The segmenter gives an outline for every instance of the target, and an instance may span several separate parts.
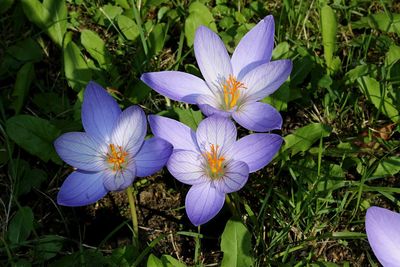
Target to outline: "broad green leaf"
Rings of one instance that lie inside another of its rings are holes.
[[[287,151],[285,150],[291,149],[292,156],[293,155],[299,152],[303,152],[308,150],[312,145],[322,137],[326,137],[330,135],[332,129],[328,126],[320,123],[313,123],[298,129],[292,134],[287,135],[284,139],[285,139],[285,144],[282,149],[282,151]]]
[[[64,59],[64,70],[68,83],[71,87],[73,89],[78,92],[85,87],[92,77],[91,71],[83,57],[78,47],[75,43],[71,41],[65,46],[63,55]]]
[[[16,181],[14,190],[15,196],[19,197],[20,196],[29,193],[33,187],[38,188],[42,182],[44,182],[47,178],[47,173],[40,169],[34,168],[32,169],[27,161],[20,159],[14,161],[14,164],[9,164],[9,172],[15,174]]]
[[[119,15],[117,18],[117,23],[119,28],[126,38],[131,41],[135,41],[138,37],[140,33],[139,28],[134,21],[127,17],[123,15]]]
[[[400,14],[396,14],[394,13],[390,14],[384,13],[379,13],[375,14],[372,14],[366,17],[361,18],[360,20],[352,23],[352,29],[369,28],[378,29],[384,32],[392,32],[396,33],[400,36]]]
[[[150,254],[147,261],[147,267],[164,267],[164,266],[161,260],[154,255],[155,254]]]
[[[9,224],[8,231],[8,238],[13,244],[17,244],[27,240],[33,229],[33,225],[34,217],[32,210],[28,207],[21,207],[16,213],[14,217],[11,220]]]
[[[36,41],[31,38],[28,38],[18,42],[14,45],[9,47],[6,51],[6,53],[19,61],[24,62],[32,61],[33,62],[37,62],[42,60],[42,50],[41,48]]]
[[[276,108],[279,111],[283,111],[287,109],[287,104],[290,100],[290,89],[289,84],[290,83],[286,82],[276,91],[271,95],[263,99],[262,102],[269,104]]]
[[[174,111],[178,114],[179,121],[183,123],[188,126],[194,130],[196,130],[199,124],[203,118],[201,111],[194,111],[193,109],[189,108],[190,109],[185,109],[177,107],[174,107]]]
[[[392,45],[389,48],[389,50],[386,55],[385,62],[385,66],[387,66],[389,70],[390,78],[390,80],[398,82],[400,82],[400,46]]]
[[[154,26],[149,34],[150,51],[152,55],[155,55],[159,53],[163,49],[165,41],[166,35],[165,37],[166,29],[166,24],[164,23],[160,23]]]
[[[98,34],[90,30],[83,30],[81,33],[81,42],[84,47],[89,54],[95,59],[102,68],[107,70],[108,68],[111,64],[111,57],[106,47],[104,42],[98,35]]]
[[[381,177],[392,176],[400,172],[400,157],[394,156],[381,160],[383,161],[380,161],[377,167],[372,175],[374,177]]]
[[[67,29],[67,10],[65,0],[47,0],[43,1],[43,5],[39,0],[21,0],[22,5],[24,12],[28,19],[41,29],[48,34],[51,39],[60,47],[62,47],[63,39]]]
[[[47,235],[42,237],[38,240],[38,244],[35,246],[36,254],[41,260],[48,260],[52,258],[57,255],[58,252],[62,249],[63,239],[62,237],[55,235]]]
[[[29,62],[30,63],[27,63],[18,71],[16,79],[14,86],[14,90],[12,94],[13,99],[14,99],[10,106],[13,108],[16,114],[19,114],[27,96],[32,82],[34,78],[34,67],[33,63]]]
[[[337,25],[336,16],[334,12],[330,6],[327,5],[323,7],[322,6],[320,14],[321,24],[322,36],[324,51],[324,56],[328,70],[333,70],[333,56],[335,52],[336,48],[336,41]]]
[[[230,219],[227,223],[225,227],[224,231],[221,237],[221,249],[223,253],[223,257],[221,265],[223,267],[242,267],[253,266],[253,259],[251,254],[252,252],[251,235],[250,233],[242,222]]]
[[[373,78],[365,76],[358,79],[357,80],[361,90],[367,98],[368,100],[372,102],[377,109],[383,114],[392,120],[392,121],[397,123],[400,119],[398,108],[394,103],[392,98],[390,98],[387,92],[385,93],[381,87],[379,82]]]
[[[202,25],[207,27],[216,32],[217,32],[216,24],[212,15],[209,9],[205,5],[200,2],[195,2],[191,3],[189,7],[189,15],[186,19],[185,24],[185,35],[188,47],[192,47],[194,40],[195,32],[198,27]]]
[[[59,163],[60,161],[54,149],[53,144],[54,140],[60,135],[60,131],[48,121],[40,118],[29,115],[18,115],[10,118],[6,121],[6,130],[9,137],[17,144],[28,152],[46,162],[51,159],[54,163]]]
[[[173,257],[169,255],[163,255],[161,256],[161,260],[162,262],[164,267],[186,267],[186,264],[183,263]]]
[[[128,86],[128,88],[124,94],[132,103],[137,104],[139,103],[146,98],[149,94],[151,90],[151,88],[141,81],[140,81]]]
[[[281,42],[283,43],[279,43],[274,49],[272,53],[272,59],[275,60],[283,58],[287,58],[290,51],[290,48],[289,43],[285,42]]]

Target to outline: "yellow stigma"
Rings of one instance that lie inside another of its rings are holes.
[[[228,79],[227,79],[223,85],[223,94],[225,106],[227,110],[229,110],[236,106],[238,100],[240,95],[240,93],[239,89],[246,89],[246,88],[242,82],[237,81],[235,77],[233,75],[229,75]]]
[[[129,154],[125,151],[123,149],[121,146],[115,146],[114,144],[110,144],[109,147],[109,151],[107,154],[107,161],[112,167],[113,171],[121,171],[126,165],[127,161],[126,159],[128,155]]]
[[[221,156],[218,156],[218,150],[219,146],[217,145],[213,145],[212,143],[211,147],[211,151],[209,152],[205,152],[204,155],[208,163],[209,170],[211,178],[218,178],[222,176],[224,171],[224,167],[223,165],[225,158]]]

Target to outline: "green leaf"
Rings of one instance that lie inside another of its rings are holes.
[[[26,160],[19,159],[13,162],[15,164],[9,165],[9,169],[10,173],[16,173],[16,180],[14,192],[17,197],[21,196],[21,195],[29,193],[33,187],[38,188],[42,182],[44,182],[47,178],[47,173],[40,169],[35,168],[31,169],[29,164]]]
[[[141,81],[139,81],[131,85],[129,85],[127,90],[126,90],[124,94],[132,103],[137,104],[139,103],[146,98],[149,94],[151,90],[151,88]]]
[[[332,129],[328,126],[320,123],[313,123],[298,129],[292,134],[287,135],[284,139],[285,139],[285,144],[282,149],[282,151],[287,151],[290,147],[292,155],[299,153],[297,152],[302,152],[306,151],[318,140],[322,137],[326,137],[330,135]]]
[[[21,207],[16,213],[15,215],[10,222],[8,230],[8,238],[13,244],[17,244],[27,240],[30,234],[33,229],[33,225],[34,217],[32,210],[28,207]]]
[[[400,118],[398,107],[396,107],[391,97],[389,97],[388,92],[383,92],[383,87],[382,89],[379,82],[373,78],[365,76],[358,79],[357,80],[361,90],[367,98],[368,100],[372,102],[377,109],[383,114],[389,118],[395,123],[399,122]]]
[[[154,255],[155,254],[150,254],[147,261],[147,267],[164,267],[164,266],[161,260]]]
[[[183,123],[188,126],[194,130],[196,130],[199,124],[203,118],[201,111],[194,111],[193,109],[189,108],[190,109],[185,109],[177,107],[174,107],[173,109],[178,115],[179,121]]]
[[[21,1],[24,12],[28,19],[41,29],[48,34],[51,39],[60,47],[62,46],[63,39],[67,29],[67,10],[65,0],[46,0],[42,3],[37,0],[23,0]]]
[[[279,43],[274,49],[272,53],[272,59],[275,60],[283,58],[287,58],[290,51],[290,48],[289,43],[285,42],[281,42],[283,43]]]
[[[352,23],[352,29],[369,28],[378,29],[384,32],[391,32],[396,33],[400,36],[400,14],[388,13],[379,13],[377,14],[372,14],[366,17],[361,18],[359,21],[355,22]]]
[[[71,41],[65,46],[63,55],[64,61],[64,70],[68,83],[71,87],[73,89],[78,92],[85,87],[92,77],[92,73],[82,55],[78,47],[75,43]]]
[[[173,257],[169,255],[163,255],[161,256],[161,260],[162,262],[164,267],[166,266],[169,267],[186,267],[186,264],[183,263]]]
[[[62,249],[63,239],[64,238],[54,235],[47,235],[42,237],[38,240],[38,244],[35,247],[37,256],[44,261],[44,260],[48,260],[56,256],[58,252]]]
[[[377,167],[372,175],[374,177],[381,177],[392,176],[400,172],[400,157],[394,156],[392,157],[386,158],[379,162],[378,166]]]
[[[288,82],[285,82],[280,88],[271,95],[263,99],[262,102],[269,104],[276,108],[279,111],[285,111],[287,108],[287,103],[290,101],[291,95],[289,84]]]
[[[195,33],[196,29],[200,26],[203,25],[209,28],[215,32],[217,32],[217,28],[213,17],[209,9],[205,5],[200,2],[196,2],[191,3],[189,7],[189,15],[186,19],[185,24],[185,35],[188,47],[190,47],[193,45]]]
[[[164,23],[159,23],[154,26],[149,34],[149,40],[150,52],[153,56],[154,55],[158,54],[163,49],[165,42],[166,34],[165,36],[166,30],[166,24]]]
[[[323,7],[322,6],[320,15],[321,23],[322,37],[324,49],[324,56],[328,70],[333,70],[333,56],[336,49],[336,43],[337,25],[336,16],[334,12],[330,6],[327,5]]]
[[[251,255],[252,248],[251,239],[251,235],[250,233],[242,222],[230,219],[227,223],[223,233],[221,237],[221,249],[224,253],[221,265],[223,267],[240,267],[253,266],[253,259]]]
[[[53,147],[53,142],[60,134],[60,130],[53,126],[49,121],[29,115],[18,115],[10,118],[6,121],[6,129],[7,133],[12,140],[28,152],[46,162],[51,159],[54,163],[61,163]]]
[[[117,18],[117,23],[119,28],[126,38],[131,41],[135,41],[138,37],[140,33],[139,28],[134,21],[127,17],[123,15],[119,15]]]
[[[14,87],[14,90],[12,94],[13,99],[14,99],[10,106],[13,108],[16,114],[20,113],[22,107],[28,94],[31,84],[34,78],[34,67],[33,63],[29,62],[30,63],[27,63],[18,71]]]
[[[105,69],[107,70],[110,66],[112,62],[111,61],[111,57],[109,53],[106,48],[104,41],[98,36],[98,34],[90,30],[83,30],[81,33],[81,42],[84,47],[89,54],[97,61],[101,68]]]

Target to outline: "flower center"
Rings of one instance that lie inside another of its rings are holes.
[[[221,177],[224,173],[224,165],[223,165],[225,158],[221,156],[218,155],[218,151],[219,147],[220,146],[211,144],[211,150],[209,153],[208,151],[204,153],[204,155],[206,159],[208,164],[208,168],[210,177],[216,179]]]
[[[126,167],[127,163],[127,158],[128,154],[121,146],[117,146],[113,144],[109,144],[109,151],[107,154],[107,161],[111,166],[113,171],[120,171],[124,169]]]
[[[223,85],[223,94],[225,106],[227,110],[229,110],[236,106],[238,100],[240,95],[240,93],[239,89],[246,89],[246,88],[242,82],[237,81],[235,77],[233,75],[229,75],[228,79],[227,79]]]

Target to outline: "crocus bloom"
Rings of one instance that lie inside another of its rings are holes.
[[[150,175],[161,169],[167,161],[172,151],[172,145],[160,138],[152,138],[144,141],[147,128],[146,118],[142,109],[137,106],[131,106],[122,112],[117,103],[103,88],[94,82],[90,82],[85,89],[82,107],[82,121],[85,132],[75,132],[65,133],[56,140],[54,144],[57,152],[64,161],[76,168],[66,179],[61,187],[57,197],[58,204],[66,206],[81,206],[90,204],[100,199],[109,191],[115,191],[122,190],[131,185],[136,176],[141,177]]]
[[[193,75],[177,71],[168,71],[145,73],[141,78],[145,83],[159,93],[175,100],[197,105],[207,117],[216,114],[227,117],[232,116],[235,121],[248,130],[263,132],[281,128],[282,119],[278,111],[269,105],[258,101],[274,92],[288,77],[292,68],[291,60],[279,60],[270,62],[274,41],[274,21],[272,16],[267,16],[245,35],[236,48],[231,59],[221,39],[209,29],[203,26],[198,28],[195,35],[194,46],[195,57],[205,81]]]
[[[237,191],[243,187],[247,180],[250,173],[257,171],[268,164],[281,146],[282,139],[279,135],[260,133],[252,134],[237,140],[237,131],[235,125],[229,118],[217,116],[210,116],[202,121],[195,132],[185,125],[172,119],[153,115],[148,117],[150,126],[154,135],[166,140],[173,145],[174,150],[167,164],[167,168],[176,179],[183,183],[192,185],[186,197],[185,203],[187,215],[193,224],[197,226],[205,223],[214,217],[222,208],[225,198],[225,194]]]
[[[366,215],[366,231],[369,243],[375,255],[381,264],[385,267],[400,267],[400,214],[383,208],[373,206],[368,209]]]

